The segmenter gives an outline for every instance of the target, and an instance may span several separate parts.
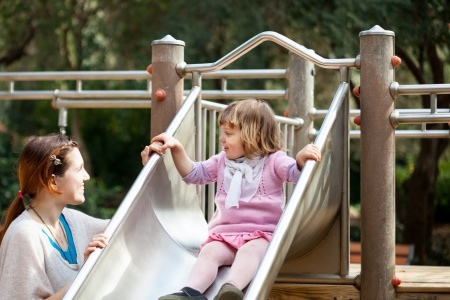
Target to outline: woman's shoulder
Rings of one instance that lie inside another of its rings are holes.
[[[88,220],[99,219],[85,213],[80,210],[75,209],[66,207],[66,208],[63,209],[62,213],[66,219],[70,220],[74,220],[83,221]]]
[[[40,226],[33,220],[27,211],[25,211],[20,215],[11,223],[6,232],[4,237],[4,241],[8,240],[10,237],[14,237],[15,241],[22,243],[27,240],[32,240],[39,236],[35,234],[36,230],[41,230]]]
[[[71,208],[64,208],[62,212],[62,213],[66,219],[69,224],[71,228],[92,227],[92,226],[96,228],[99,227],[104,228],[108,224],[110,220],[108,219],[102,219],[91,216],[79,210]]]

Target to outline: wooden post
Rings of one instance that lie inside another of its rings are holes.
[[[311,111],[314,106],[314,81],[315,69],[313,63],[300,57],[290,51],[289,56],[289,61],[288,76],[289,80],[288,99],[289,117],[294,118],[298,117],[304,119],[304,124],[301,129],[296,132],[295,137],[295,144],[292,155],[294,157],[297,152],[310,143],[309,134],[313,127],[313,121],[310,116]]]
[[[177,74],[176,69],[177,63],[184,63],[184,50],[185,42],[176,40],[171,36],[167,34],[163,39],[152,41],[152,76],[151,129],[151,138],[165,131],[181,105],[183,100],[183,79]]]
[[[395,130],[391,124],[389,117],[394,108],[394,102],[388,89],[394,80],[394,69],[391,63],[391,59],[394,54],[394,32],[385,30],[377,25],[371,29],[360,33],[360,62],[361,136],[361,293],[361,299],[367,300],[374,299],[395,299],[395,291],[390,281],[395,273]]]

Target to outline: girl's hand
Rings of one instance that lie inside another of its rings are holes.
[[[148,162],[150,154],[154,152],[155,152],[160,155],[166,154],[165,153],[167,149],[176,147],[180,145],[179,141],[173,137],[165,133],[156,136],[151,140],[151,144],[150,145],[145,147],[143,151],[141,152],[142,164],[144,165]]]
[[[85,261],[86,261],[90,254],[96,250],[97,248],[102,249],[106,247],[108,243],[107,237],[103,234],[97,234],[99,235],[95,235],[90,242],[84,252],[84,257]]]
[[[308,159],[311,159],[316,161],[320,161],[321,159],[321,153],[319,149],[316,145],[312,144],[308,144],[301,150],[297,153],[296,158],[297,163],[300,169],[303,168],[304,165]]]

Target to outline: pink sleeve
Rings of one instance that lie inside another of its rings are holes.
[[[213,156],[207,160],[202,162],[194,162],[192,171],[185,177],[184,176],[183,181],[189,184],[206,184],[214,182],[217,180],[217,175],[218,165],[221,160],[221,154]]]
[[[274,165],[275,171],[280,178],[284,181],[291,182],[295,182],[299,179],[301,172],[298,170],[296,160],[289,156],[283,151],[279,151],[271,155],[274,155]]]

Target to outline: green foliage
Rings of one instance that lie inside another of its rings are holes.
[[[433,265],[446,266],[450,265],[450,225],[445,224],[440,226],[439,226],[433,230],[433,236],[431,240],[431,248],[429,260],[427,263],[429,265]]]
[[[450,49],[450,36],[448,28],[450,8],[446,0],[415,1],[411,0],[375,0],[311,1],[301,0],[267,1],[262,0],[246,1],[235,0],[215,1],[201,0],[194,2],[179,0],[162,1],[158,0],[38,1],[31,5],[25,0],[0,1],[0,71],[132,70],[144,70],[151,62],[151,42],[169,35],[185,42],[185,62],[190,63],[213,63],[226,55],[254,36],[264,31],[276,31],[328,58],[356,57],[359,53],[359,33],[376,25],[395,32],[396,50],[400,50],[411,60],[399,68],[402,82],[415,83],[420,79],[426,82],[434,82],[436,74],[432,72],[433,66],[441,65],[445,75],[449,77]],[[69,111],[68,134],[76,137],[86,150],[83,155],[89,163],[91,179],[86,186],[86,203],[78,208],[94,215],[104,217],[110,216],[142,168],[139,153],[149,140],[150,124],[150,111],[143,109],[79,109]],[[18,190],[14,167],[17,156],[28,137],[58,131],[58,112],[52,108],[49,101],[33,101],[22,100],[0,102],[0,210],[4,210]],[[229,68],[244,69],[287,68],[287,50],[271,43],[263,43],[232,64]],[[400,186],[411,176],[419,149],[418,142],[397,142],[397,165],[396,172],[397,202],[401,205],[408,205],[408,195]],[[436,220],[449,220],[449,156],[439,162],[439,176],[435,188]],[[325,109],[334,92],[336,73],[322,76],[322,70],[317,70],[315,91],[317,107]],[[359,141],[351,141],[350,168],[351,204],[358,206],[360,197]],[[16,83],[15,89],[40,90],[75,89],[75,83],[62,81],[57,83],[45,82]],[[84,83],[83,88],[95,90],[109,89],[126,90],[144,86],[145,82],[99,82]],[[280,87],[284,82],[265,82],[257,80],[235,80],[228,83],[228,89],[260,89]],[[220,88],[220,81],[204,82],[204,88]],[[432,62],[427,55],[435,45],[438,60]],[[278,114],[283,112],[285,103],[271,102]],[[5,91],[9,84],[2,82],[0,88]],[[350,78],[357,83],[357,74]]]
[[[435,218],[436,221],[442,223],[448,222],[450,219],[450,160],[441,160],[439,163],[439,174],[437,180],[435,191],[435,211],[436,209]]]
[[[17,155],[13,149],[13,137],[0,131],[0,216],[2,213],[9,205],[16,195],[19,189],[18,184],[16,178],[16,173],[14,167],[14,165],[17,159]]]
[[[124,195],[123,194],[123,187],[119,186],[115,186],[111,188],[106,185],[102,182],[96,179],[91,179],[85,183],[85,202],[78,206],[73,206],[71,207],[84,212],[88,214],[99,218],[108,219],[112,217]]]

